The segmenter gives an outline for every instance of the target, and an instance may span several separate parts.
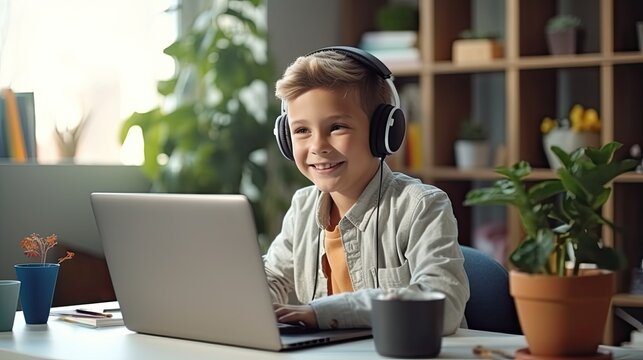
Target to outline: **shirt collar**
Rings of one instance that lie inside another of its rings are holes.
[[[369,218],[375,214],[377,206],[377,199],[379,188],[380,171],[379,168],[375,175],[373,176],[355,204],[348,211],[340,222],[340,230],[342,227],[342,222],[349,221],[353,226],[358,228],[362,231],[365,231]],[[325,229],[330,222],[330,209],[332,201],[329,193],[320,192],[316,200],[317,216],[317,223],[320,228]],[[387,164],[383,161],[382,176],[382,193],[391,182],[393,177],[393,173]]]

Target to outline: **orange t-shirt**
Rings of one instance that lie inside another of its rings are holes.
[[[349,274],[340,231],[338,225],[331,231],[325,230],[325,248],[326,252],[322,258],[322,269],[328,280],[327,286],[328,290],[328,295],[353,291],[352,283]]]

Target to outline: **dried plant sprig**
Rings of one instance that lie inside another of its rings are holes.
[[[75,253],[70,251],[66,251],[66,255],[65,256],[58,259],[58,264],[59,264],[67,260],[68,260],[72,259],[75,255]]]
[[[40,262],[44,264],[46,261],[47,254],[49,250],[58,244],[57,240],[58,238],[56,234],[53,234],[43,237],[36,233],[32,233],[21,240],[20,245],[24,251],[24,254],[28,257],[40,257]],[[58,263],[70,259],[74,256],[74,252],[68,252],[65,257],[58,259]]]

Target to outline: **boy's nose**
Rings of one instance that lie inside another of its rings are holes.
[[[330,150],[330,146],[326,138],[322,136],[315,136],[311,148],[311,152],[315,154],[325,154],[329,152]]]

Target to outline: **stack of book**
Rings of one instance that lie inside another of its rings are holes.
[[[33,93],[14,93],[11,89],[7,88],[0,91],[0,159],[10,159],[15,162],[21,163],[25,162],[29,159],[36,159],[36,153],[35,122],[34,99]]]
[[[96,328],[111,326],[119,326],[124,325],[122,314],[119,309],[109,310],[110,309],[104,310],[77,309],[73,310],[66,310],[52,311],[50,315],[56,316],[61,320],[89,327]]]
[[[369,52],[378,58],[389,67],[419,65],[421,62],[420,53],[417,44],[417,31],[375,31],[373,32],[365,32],[362,36],[359,46],[362,49]]]

